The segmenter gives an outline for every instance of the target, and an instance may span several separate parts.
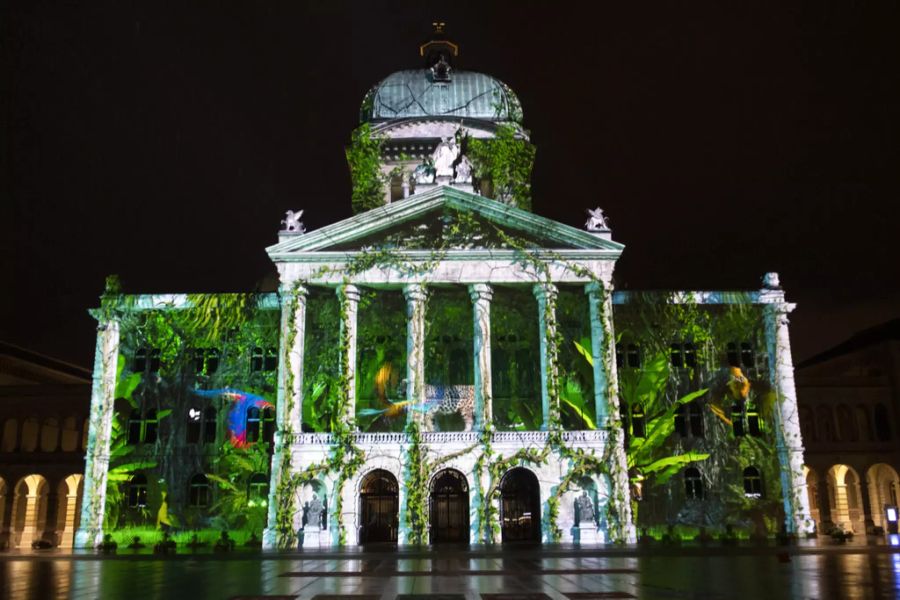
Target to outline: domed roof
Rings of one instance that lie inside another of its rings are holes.
[[[414,69],[394,72],[376,85],[367,94],[360,109],[362,122],[427,117],[459,117],[504,122],[513,121],[522,122],[522,112],[519,100],[506,84],[488,75],[476,72],[452,70],[444,80],[436,81],[433,69]]]

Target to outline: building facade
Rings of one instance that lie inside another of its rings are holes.
[[[531,213],[530,169],[534,154],[514,92],[491,76],[453,69],[457,46],[440,36],[419,48],[425,67],[392,74],[369,91],[349,150],[355,216],[307,233],[299,211],[287,213],[278,243],[266,249],[280,276],[278,294],[125,296],[112,281],[96,314],[99,324],[79,546],[98,544],[113,514],[117,524],[156,521],[157,528],[194,530],[219,526],[261,529],[263,547],[284,548],[386,543],[635,542],[638,529],[688,536],[811,532],[787,319],[792,308],[773,273],[756,292],[614,292],[613,269],[625,246],[613,240],[602,209],[592,209],[583,230]],[[134,446],[127,461],[112,450]]]

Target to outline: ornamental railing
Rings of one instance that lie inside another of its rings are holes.
[[[420,434],[421,441],[426,444],[449,444],[454,443],[473,444],[480,440],[484,433],[475,431],[467,432],[424,432]],[[545,431],[528,431],[522,432],[510,431],[508,432],[492,432],[491,441],[495,444],[545,444],[550,434]],[[359,446],[386,445],[401,445],[409,443],[410,435],[403,432],[385,432],[383,433],[353,433],[354,443]],[[601,430],[560,431],[562,442],[574,444],[583,443],[605,443],[608,437],[608,432]],[[293,435],[293,443],[297,445],[329,445],[335,443],[333,435],[329,433],[301,433]]]

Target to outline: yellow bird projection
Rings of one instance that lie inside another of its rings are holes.
[[[739,367],[730,367],[730,378],[727,384],[726,384],[734,400],[747,400],[751,386],[749,379],[744,375]]]

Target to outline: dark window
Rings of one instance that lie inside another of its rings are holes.
[[[690,467],[685,470],[684,474],[685,490],[686,498],[699,500],[704,498],[704,490],[700,470],[694,467]]]
[[[251,372],[259,372],[263,370],[264,358],[264,350],[260,347],[254,347],[251,354]]]
[[[128,504],[130,508],[142,508],[147,506],[147,479],[145,475],[141,474],[134,474],[131,479],[128,486]]]
[[[729,365],[734,367],[755,368],[755,354],[753,346],[750,342],[742,342],[738,343],[730,342],[726,345],[727,359]]]
[[[747,406],[746,416],[747,420],[747,428],[749,435],[758,437],[762,435],[761,421],[759,412],[755,404],[749,403]]]
[[[253,406],[248,408],[246,414],[246,441],[249,443],[253,443],[259,441],[260,427],[260,408]]]
[[[145,371],[147,366],[147,348],[138,348],[135,352],[133,359],[132,367],[132,371],[136,373],[141,373]]]
[[[204,412],[204,422],[203,426],[204,432],[204,443],[215,443],[217,435],[217,416],[216,409],[212,407],[207,407]]]
[[[683,343],[672,343],[670,349],[670,361],[673,367],[678,368],[696,368],[696,350],[694,344],[690,342]]]
[[[128,444],[137,444],[142,442],[142,428],[143,422],[138,413],[132,413],[128,420]]]
[[[640,404],[636,404],[632,410],[632,433],[633,437],[642,438],[646,436],[646,429],[645,416],[643,408]]]
[[[704,437],[703,417],[700,406],[692,402],[678,406],[675,413],[675,430],[683,437]]]
[[[189,489],[189,504],[193,507],[204,507],[208,505],[209,501],[209,485],[207,477],[203,474],[197,474],[191,478]]]
[[[761,476],[759,471],[756,467],[750,466],[743,470],[743,483],[745,496],[758,498],[762,497],[763,491]]]
[[[157,414],[155,409],[148,409],[144,421],[143,436],[141,441],[145,443],[154,443],[157,441],[158,433],[158,423]]]
[[[687,411],[689,419],[690,432],[693,437],[704,437],[703,416],[701,411],[701,407],[693,402],[687,403]]]
[[[248,497],[250,506],[258,506],[266,504],[268,499],[268,492],[269,484],[268,479],[263,473],[255,473],[250,478],[248,486]]]
[[[211,348],[205,350],[206,366],[206,374],[210,375],[216,372],[219,368],[220,356],[219,349]]]
[[[276,348],[271,347],[266,349],[265,353],[264,362],[264,371],[269,372],[274,372],[277,368],[277,352]]]
[[[449,371],[450,385],[462,385],[469,384],[471,380],[470,375],[472,366],[472,360],[467,352],[461,349],[457,349],[450,352],[449,363]]]
[[[266,408],[262,410],[261,421],[262,431],[261,440],[272,445],[274,441],[275,423],[275,419],[274,410],[271,408]]]
[[[192,360],[194,368],[195,373],[199,375],[203,374],[205,366],[205,350],[203,349],[197,348],[192,350]]]
[[[202,425],[201,421],[202,417],[202,412],[199,408],[188,408],[186,424],[186,442],[189,444],[195,444],[200,442]]]
[[[158,373],[160,368],[161,353],[160,349],[155,348],[150,350],[149,355],[149,371],[152,373]]]
[[[892,436],[891,431],[889,414],[885,404],[879,403],[875,405],[874,414],[875,428],[878,441],[884,442],[890,441]]]
[[[628,344],[626,350],[626,365],[630,368],[640,368],[642,364],[642,358],[640,348],[637,344]]]
[[[682,437],[687,437],[688,433],[687,421],[685,413],[686,413],[684,405],[678,405],[674,414],[674,424],[676,432]]]
[[[732,408],[731,416],[733,432],[736,437],[740,437],[745,435],[743,407],[741,403],[735,403]]]

